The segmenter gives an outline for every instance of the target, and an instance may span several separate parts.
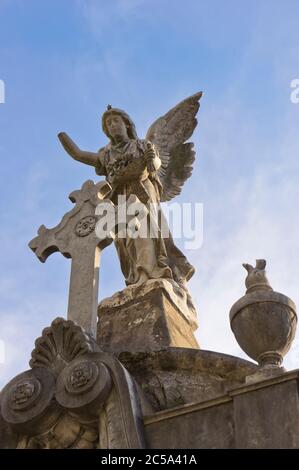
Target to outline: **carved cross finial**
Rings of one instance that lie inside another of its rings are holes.
[[[95,208],[101,202],[111,189],[110,185],[106,182],[95,183],[89,179],[83,185],[81,189],[71,193],[69,198],[76,205],[73,209],[64,215],[61,221],[56,227],[49,229],[42,225],[38,231],[38,235],[30,242],[29,246],[41,262],[45,262],[51,254],[58,251],[68,258],[72,258],[68,307],[68,313],[67,318],[74,321],[84,328],[90,334],[95,337],[96,332],[98,294],[99,262],[101,250],[113,241],[109,238],[99,239],[95,233],[95,226],[98,218],[95,214]]]

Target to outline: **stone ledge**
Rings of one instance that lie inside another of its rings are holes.
[[[189,404],[184,405],[180,407],[176,407],[169,410],[164,410],[150,415],[144,416],[143,420],[145,425],[150,425],[150,424],[180,416],[198,411],[204,409],[220,405],[233,401],[231,397],[227,395],[222,396],[218,397],[212,399],[197,403]]]
[[[275,379],[268,379],[264,381],[253,384],[241,386],[227,391],[227,393],[210,399],[201,401],[197,403],[192,403],[157,412],[156,413],[144,416],[144,423],[146,425],[169,419],[208,408],[221,405],[225,403],[232,402],[234,397],[245,393],[249,393],[257,390],[275,385],[299,378],[299,370],[295,370],[281,375],[280,377],[275,377]]]
[[[118,355],[120,361],[132,375],[144,391],[148,399],[156,411],[167,410],[196,403],[201,403],[226,395],[228,390],[245,385],[246,376],[255,372],[259,369],[254,363],[232,356],[215,352],[196,349],[172,347],[164,350],[154,351],[150,353],[140,352],[133,353],[129,352],[124,352]]]

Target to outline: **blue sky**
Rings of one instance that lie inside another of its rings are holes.
[[[42,223],[49,227],[56,225],[64,213],[72,207],[67,195],[88,179],[97,179],[92,169],[74,162],[65,154],[55,135],[62,130],[67,131],[82,148],[96,150],[107,143],[100,129],[100,116],[108,103],[126,110],[134,119],[141,138],[153,121],[182,99],[200,90],[205,91],[194,136],[197,158],[193,174],[177,201],[182,202],[200,202],[204,204],[204,242],[201,249],[186,253],[198,271],[190,283],[190,290],[198,307],[200,327],[197,334],[202,348],[243,356],[230,330],[228,316],[231,305],[244,293],[245,270],[240,266],[242,262],[254,263],[255,258],[267,258],[268,276],[274,289],[284,293],[299,304],[299,217],[298,213],[299,191],[299,106],[290,101],[290,82],[299,76],[299,2],[295,0],[227,0],[111,0],[0,0],[0,79],[4,80],[6,88],[5,104],[0,104],[1,197],[0,202],[1,231],[0,302],[0,338],[5,344],[5,362],[0,365],[0,386],[27,367],[34,340],[55,316],[65,316],[70,263],[58,253],[49,258],[46,264],[40,263],[27,246]],[[100,299],[124,287],[114,249],[110,247],[104,253],[101,266]],[[299,367],[299,342],[298,337],[284,364],[289,368]]]

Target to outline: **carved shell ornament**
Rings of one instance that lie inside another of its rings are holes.
[[[96,343],[93,340],[82,328],[71,321],[60,318],[56,318],[52,323],[50,327],[44,329],[41,337],[36,340],[35,344],[35,348],[32,352],[30,363],[30,367],[45,367],[51,369],[57,376],[63,368],[74,359],[84,354],[98,350]]]

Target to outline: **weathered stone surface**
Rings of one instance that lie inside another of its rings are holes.
[[[216,398],[159,412],[144,418],[146,436],[149,448],[179,449],[184,448],[269,448],[299,448],[299,407],[297,382],[298,378],[298,371],[294,371],[250,386],[246,385],[232,390],[227,390],[226,394]]]
[[[256,292],[258,293],[247,294],[244,303],[235,304],[235,309],[240,308],[232,318],[231,323],[231,327],[242,349],[252,358],[262,364],[267,362],[267,353],[277,354],[276,362],[280,365],[283,358],[288,351],[291,345],[295,335],[297,323],[297,318],[294,304],[285,296],[281,294],[272,292]]]
[[[14,449],[17,447],[18,441],[18,435],[14,432],[13,431],[11,427],[3,418],[1,412],[0,413],[0,449]],[[0,404],[1,406],[1,401]]]
[[[217,448],[234,448],[234,426],[232,401],[224,400],[212,402],[208,405],[202,407],[198,406],[182,408],[177,408],[176,413],[168,414],[160,414],[145,418],[145,430],[149,448],[156,449],[199,449],[206,448],[210,449]]]
[[[18,449],[96,449],[98,446],[99,437],[97,423],[81,423],[69,413],[62,413],[59,419],[54,423],[52,427],[48,428],[47,432],[42,433],[34,432],[32,436],[24,435],[19,437],[18,444]]]
[[[174,283],[164,280],[151,280],[141,285],[129,287],[102,301],[99,306],[98,311],[99,316],[97,341],[102,349],[116,353],[127,351],[135,352],[159,350],[165,348],[172,347],[199,348],[198,344],[193,334],[196,315],[194,308],[190,303],[185,290],[180,288]]]
[[[120,360],[130,372],[145,393],[155,410],[162,410],[192,403],[196,403],[223,395],[227,389],[243,384],[247,375],[252,374],[259,369],[256,365],[247,361],[231,356],[215,352],[184,348],[168,348],[170,349],[148,353],[123,353],[118,356]]]
[[[278,377],[267,380],[241,388],[234,390],[230,393],[233,397],[234,409],[235,437],[235,446],[238,448],[299,448],[299,410],[298,387],[298,371],[288,373],[283,374]]]

